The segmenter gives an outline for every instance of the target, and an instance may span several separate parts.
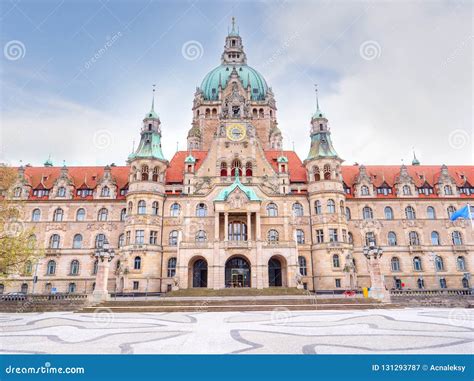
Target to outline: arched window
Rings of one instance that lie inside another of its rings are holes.
[[[171,205],[170,212],[171,217],[178,217],[180,213],[180,205],[178,203],[174,203]]]
[[[58,222],[64,221],[63,220],[64,213],[63,210],[61,208],[57,208],[54,212],[53,217],[53,221]]]
[[[133,205],[132,201],[129,201],[128,203],[128,207],[127,214],[131,215],[133,209]]]
[[[451,235],[452,237],[452,239],[453,245],[457,245],[455,246],[461,245],[463,244],[461,232],[457,231],[453,231]]]
[[[333,214],[335,213],[335,204],[334,200],[330,199],[327,202],[327,209],[328,213]]]
[[[469,289],[470,287],[469,279],[465,276],[462,279],[462,287],[466,289]]]
[[[143,165],[141,169],[141,180],[144,181],[148,181],[149,177],[149,169],[147,165]]]
[[[18,187],[14,189],[14,197],[18,198],[19,197],[21,196],[22,191],[21,187]]]
[[[411,189],[408,185],[404,185],[402,188],[402,191],[403,195],[411,195]]]
[[[414,257],[413,260],[413,267],[415,271],[422,271],[422,262],[420,257]]]
[[[154,201],[152,204],[152,215],[158,215],[159,213],[159,205],[158,201]]]
[[[56,262],[53,260],[49,260],[47,264],[47,269],[46,274],[49,275],[54,275],[56,270]]]
[[[268,231],[268,233],[267,238],[269,243],[277,243],[279,240],[279,234],[277,230],[273,229],[272,229]]]
[[[449,219],[453,213],[456,212],[456,208],[454,206],[449,206],[447,209],[447,213]]]
[[[340,212],[341,216],[345,215],[345,213],[344,202],[342,201],[340,201]]]
[[[176,230],[174,230],[170,232],[169,237],[169,245],[172,246],[177,246],[178,242],[178,231]]]
[[[353,242],[353,234],[350,232],[348,232],[348,242],[349,244],[353,244],[354,240]]]
[[[126,208],[122,208],[124,209],[121,209],[120,217],[120,221],[125,221],[127,215],[127,211]]]
[[[96,235],[95,244],[95,248],[103,248],[105,241],[106,243],[106,238],[105,234],[101,234],[103,233]]]
[[[304,256],[300,256],[298,257],[299,271],[302,276],[307,276],[307,262],[305,257]]]
[[[437,256],[435,258],[435,266],[437,271],[444,271],[444,262],[442,258],[443,257]]]
[[[118,247],[120,248],[124,246],[125,240],[125,234],[123,233],[119,235],[118,243]]]
[[[226,177],[228,176],[227,169],[227,164],[226,162],[222,162],[220,168],[220,176],[222,177]]]
[[[37,208],[32,211],[32,220],[33,222],[37,222],[40,221],[41,216],[41,212],[39,208],[38,210]]]
[[[247,162],[246,165],[246,177],[252,177],[253,175],[253,171],[252,164],[251,162]]]
[[[430,206],[428,206],[427,209],[427,218],[430,219],[435,219],[436,217],[436,215],[434,207]]]
[[[452,187],[449,185],[445,185],[444,188],[444,194],[447,195],[451,195],[453,194]]]
[[[304,231],[301,229],[297,229],[296,232],[296,240],[298,244],[304,244],[305,242],[305,238]]]
[[[384,208],[384,211],[385,219],[389,220],[393,220],[394,216],[393,215],[393,211],[391,207],[388,206]]]
[[[419,289],[423,289],[425,288],[424,279],[422,278],[418,278],[417,283],[418,290]]]
[[[140,215],[142,215],[146,214],[146,202],[144,200],[140,200],[138,203],[137,209],[137,213]]]
[[[78,275],[79,273],[79,261],[77,260],[72,260],[70,266],[70,275]]]
[[[345,210],[345,215],[347,220],[350,220],[351,218],[351,212],[350,208],[346,207]]]
[[[134,259],[134,270],[140,270],[141,268],[141,258],[140,256],[136,256]]]
[[[25,266],[24,271],[25,275],[30,275],[32,274],[33,266],[31,261],[29,259],[25,264]]]
[[[324,179],[327,180],[331,179],[331,169],[329,165],[327,163],[326,166],[325,164],[323,168],[324,174]]]
[[[78,249],[82,248],[82,246],[83,238],[81,234],[75,234],[73,240],[73,249]]]
[[[369,189],[366,185],[362,185],[360,189],[361,189],[361,195],[365,196],[368,195],[369,195]]]
[[[199,230],[197,233],[195,238],[196,242],[205,242],[207,239],[206,232],[203,230]]]
[[[57,234],[53,234],[50,238],[50,239],[49,247],[52,249],[58,249],[60,246],[60,236]]]
[[[458,256],[456,262],[458,271],[464,271],[466,270],[466,266],[465,259],[463,256]]]
[[[104,186],[101,191],[101,197],[109,197],[110,195],[110,188],[108,186]]]
[[[321,177],[320,176],[320,171],[318,166],[314,166],[313,169],[314,179],[315,181],[319,181]]]
[[[92,273],[94,275],[96,275],[98,270],[98,260],[95,260],[93,264],[93,268]]]
[[[411,220],[417,219],[416,218],[416,214],[414,208],[410,206],[409,206],[405,208],[405,211],[406,219]]]
[[[438,232],[434,231],[432,232],[431,233],[431,244],[437,246],[441,244],[440,241],[440,236]]]
[[[278,216],[278,208],[276,204],[272,202],[273,203],[269,203],[266,208],[267,214],[267,216],[271,217],[275,217]]]
[[[199,217],[203,217],[207,216],[207,208],[206,204],[202,203],[199,203],[196,207],[196,216]]]
[[[339,256],[338,254],[334,254],[332,257],[332,263],[334,268],[338,268],[340,267],[340,263]]]
[[[155,167],[153,170],[152,177],[152,181],[157,182],[158,182],[159,176],[158,167]]]
[[[84,221],[86,213],[84,208],[79,208],[76,213],[76,221]]]
[[[388,237],[388,245],[391,246],[396,246],[397,244],[397,240],[396,233],[392,231],[391,230],[388,234],[387,239]]]
[[[322,212],[322,208],[320,200],[316,200],[315,203],[315,213],[317,214],[321,214]]]
[[[420,242],[418,233],[414,231],[410,231],[409,234],[409,245],[416,246],[420,245]]]
[[[98,213],[98,221],[107,221],[108,215],[108,210],[105,208],[101,208]]]
[[[76,292],[76,288],[77,288],[75,283],[74,282],[70,282],[72,283],[69,283],[68,288],[68,293],[74,293]]]
[[[240,178],[242,175],[242,165],[239,159],[234,159],[232,163],[231,174],[232,178],[233,177],[237,176],[236,175],[237,172]]]
[[[177,259],[174,257],[173,257],[168,260],[167,269],[167,276],[170,278],[175,276],[176,275]]]
[[[367,206],[363,208],[363,219],[367,220],[368,219],[373,219],[373,209]]]
[[[447,287],[447,283],[445,278],[440,278],[439,281],[441,290],[442,289],[446,289]]]
[[[23,294],[27,294],[28,292],[28,285],[27,283],[23,283],[21,286],[21,293]]]
[[[393,257],[391,260],[391,270],[395,272],[398,271],[400,271],[400,262],[398,257]]]
[[[59,187],[57,192],[57,196],[60,197],[65,197],[66,195],[66,191],[65,187]]]
[[[5,288],[4,284],[0,284],[0,294],[3,294],[5,290]]]
[[[293,214],[295,217],[299,217],[303,216],[303,207],[299,202],[297,202],[292,205]]]
[[[376,244],[376,237],[374,232],[367,232],[365,235],[366,246],[375,246]]]

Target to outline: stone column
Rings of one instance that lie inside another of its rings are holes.
[[[256,240],[259,241],[261,240],[261,225],[260,216],[260,212],[256,212]]]
[[[219,212],[216,212],[215,215],[215,241],[219,241],[220,233],[220,216]]]
[[[251,212],[247,212],[247,240],[250,241],[252,240],[252,235],[251,216],[252,215]]]
[[[228,241],[228,212],[225,212],[224,215],[224,241]]]
[[[107,258],[100,260],[99,258],[98,266],[95,283],[95,287],[92,296],[92,302],[96,303],[109,300],[110,296],[108,290],[108,283],[109,267],[110,263],[107,256]]]

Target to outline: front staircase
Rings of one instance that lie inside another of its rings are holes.
[[[323,310],[354,310],[393,308],[399,307],[399,305],[390,303],[383,303],[374,299],[358,297],[323,297],[291,295],[282,296],[249,296],[197,297],[184,297],[124,298],[108,301],[100,304],[85,307],[77,312],[92,313],[100,309],[107,309],[113,312],[212,312],[237,311],[259,311],[292,310],[308,311]]]

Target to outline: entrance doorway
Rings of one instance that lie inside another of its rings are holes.
[[[271,258],[269,261],[268,265],[269,281],[269,286],[272,287],[282,287],[282,267],[281,262],[279,259],[275,258]]]
[[[250,264],[245,258],[241,257],[235,257],[228,260],[225,265],[225,286],[228,288],[251,287],[251,277]]]
[[[207,261],[203,259],[200,259],[196,260],[193,266],[193,283],[192,283],[194,288],[203,288],[207,287],[207,276],[208,272]]]

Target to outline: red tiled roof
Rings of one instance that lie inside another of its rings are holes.
[[[290,176],[290,182],[307,182],[307,177],[306,170],[296,152],[292,151],[285,151],[274,150],[270,151],[265,151],[266,158],[272,166],[276,172],[278,168],[277,158],[282,154],[288,158],[288,169]]]
[[[177,151],[173,157],[170,162],[169,168],[167,169],[166,176],[166,183],[170,184],[173,183],[181,183],[183,182],[185,166],[185,158],[189,155],[189,151]],[[192,151],[192,155],[196,160],[195,166],[195,170],[198,170],[207,155],[207,151]]]

